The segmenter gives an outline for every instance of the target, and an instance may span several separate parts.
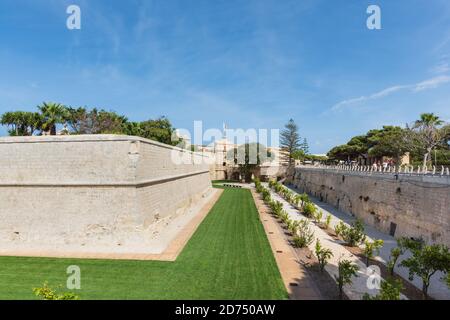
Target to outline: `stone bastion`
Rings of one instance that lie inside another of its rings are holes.
[[[107,253],[154,253],[162,250],[171,237],[160,238],[159,248],[152,248],[155,239],[164,227],[178,217],[185,215],[202,201],[212,191],[208,166],[202,159],[202,155],[138,137],[115,135],[82,135],[72,136],[0,137],[0,255],[39,255],[58,256],[62,253],[72,252]],[[188,156],[189,161],[182,164],[173,163],[173,157]]]

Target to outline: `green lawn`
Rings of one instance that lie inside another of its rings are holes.
[[[75,292],[83,299],[286,299],[287,295],[263,228],[258,218],[258,214],[250,192],[242,189],[225,189],[221,197],[199,227],[175,262],[108,260],[65,259],[5,257],[0,257],[0,299],[33,299],[32,287],[41,286],[44,281],[48,281],[50,286],[66,285],[66,268],[70,265],[78,265],[81,269],[81,283],[82,289]]]

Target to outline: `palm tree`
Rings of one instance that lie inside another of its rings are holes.
[[[0,121],[1,124],[10,127],[8,131],[10,135],[15,135],[15,136],[19,135],[19,127],[20,125],[17,112],[7,112],[3,114],[2,115]]]
[[[58,103],[49,103],[45,102],[40,106],[38,108],[42,114],[43,119],[42,128],[51,134],[49,135],[56,135],[56,124],[60,124],[65,122],[68,116],[68,112],[67,108],[63,105]]]
[[[26,125],[28,129],[28,133],[31,137],[37,130],[42,130],[43,120],[43,119],[42,115],[37,112],[27,112],[25,116],[25,119]]]
[[[420,119],[414,122],[414,127],[418,132],[419,141],[420,141],[426,151],[424,155],[423,162],[423,167],[426,167],[428,159],[433,149],[441,143],[443,138],[442,133],[439,127],[444,123],[440,118],[433,113],[425,113],[420,115]]]
[[[434,113],[424,113],[420,115],[420,120],[416,120],[415,124],[419,126],[423,125],[430,126],[438,126],[444,123],[442,122],[444,121],[440,120],[439,116],[434,115]]]
[[[2,115],[0,119],[0,123],[9,127],[8,133],[12,136],[29,136],[33,135],[36,130],[40,130],[42,125],[42,118],[40,114],[34,112],[17,111],[13,112],[7,112]]]

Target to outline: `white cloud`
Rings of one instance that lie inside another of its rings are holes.
[[[436,88],[440,85],[444,83],[446,83],[450,81],[450,77],[445,75],[443,76],[439,76],[422,82],[415,85],[413,89],[415,92]]]
[[[377,99],[385,97],[397,92],[404,90],[408,90],[414,92],[418,92],[430,89],[436,88],[441,85],[445,83],[450,82],[450,76],[443,75],[426,80],[415,84],[405,85],[398,85],[387,88],[373,94],[366,96],[344,100],[334,105],[330,110],[337,111],[345,107],[368,101]]]
[[[450,71],[450,66],[448,62],[442,62],[433,68],[432,71],[433,73],[437,74],[448,73],[446,72]]]

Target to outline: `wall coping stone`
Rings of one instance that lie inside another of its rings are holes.
[[[202,153],[189,151],[178,147],[169,145],[156,141],[140,137],[134,136],[123,135],[107,134],[90,134],[88,135],[60,135],[52,136],[48,135],[44,136],[14,136],[0,137],[0,144],[30,143],[46,143],[55,142],[59,143],[70,142],[97,142],[126,141],[135,142],[137,141],[148,144],[154,145],[168,149],[177,150],[181,152],[186,152],[191,154],[195,154],[203,157],[207,157]]]

